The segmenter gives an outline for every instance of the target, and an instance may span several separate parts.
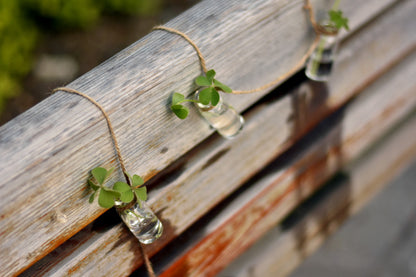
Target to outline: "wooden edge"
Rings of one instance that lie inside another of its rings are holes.
[[[327,185],[335,187],[315,205],[305,207],[307,212],[288,229],[280,232],[276,229],[271,231],[238,260],[228,268],[219,274],[218,277],[233,276],[247,277],[252,276],[287,276],[307,257],[312,253],[349,218],[355,214],[394,177],[398,175],[416,156],[416,142],[407,138],[415,136],[416,124],[416,117],[414,116],[382,140],[375,148],[358,160],[349,165],[343,172],[344,178],[335,181]]]
[[[401,107],[396,105],[403,101],[378,106],[378,110],[372,111],[376,116],[369,114],[368,103],[379,103],[388,96],[379,91],[384,87],[390,94],[391,88],[396,87],[396,92],[401,89],[395,85],[388,87],[383,80],[379,80],[380,85],[375,83],[368,91],[373,93],[372,97],[364,99],[369,95],[365,94],[355,99],[343,112],[343,119],[333,126],[330,135],[318,130],[316,134],[322,136],[316,141],[311,140],[307,142],[308,147],[305,153],[299,152],[294,149],[293,155],[298,158],[288,163],[283,163],[276,166],[275,178],[266,182],[267,186],[263,187],[264,183],[249,189],[247,194],[251,196],[239,198],[231,203],[232,211],[225,210],[223,215],[219,215],[219,219],[213,219],[215,223],[206,225],[199,223],[202,227],[199,232],[193,233],[190,238],[192,242],[180,254],[176,252],[174,256],[178,257],[174,263],[165,268],[161,276],[213,276],[244,251],[285,216],[299,203],[316,189],[347,162],[360,154],[388,129],[393,127],[402,118],[415,107],[415,102],[410,100],[415,88],[415,83],[402,99],[413,102],[409,108],[402,112]],[[405,66],[392,74],[404,74],[409,68]],[[412,73],[416,68],[412,60],[404,62],[409,66],[413,68]],[[360,129],[347,129],[350,124],[360,125]],[[238,208],[233,206],[233,202],[238,203]],[[385,76],[389,80],[391,72]],[[398,116],[393,116],[395,109]],[[372,119],[365,119],[366,114]],[[182,246],[175,244],[179,249]],[[357,120],[361,120],[361,125]],[[415,127],[412,132],[416,131]]]

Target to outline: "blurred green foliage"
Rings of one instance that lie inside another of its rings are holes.
[[[17,95],[20,89],[20,83],[23,77],[31,70],[34,50],[43,32],[50,30],[57,32],[72,28],[80,28],[85,29],[94,25],[103,14],[153,15],[160,10],[162,0],[0,0],[0,113],[3,111],[6,100]]]

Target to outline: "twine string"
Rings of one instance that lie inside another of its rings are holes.
[[[182,37],[191,44],[196,51],[199,58],[201,67],[204,73],[208,72],[207,71],[205,59],[202,54],[202,53],[199,48],[186,34],[175,29],[164,26],[159,25],[152,28],[152,30],[163,30],[176,34],[180,35]]]
[[[329,29],[325,29],[321,24],[317,23],[316,19],[315,19],[313,7],[310,2],[310,0],[305,0],[305,2],[304,9],[308,10],[308,14],[309,20],[317,36],[324,35],[335,35],[337,32],[333,30]]]
[[[308,58],[316,48],[318,44],[321,34],[334,34],[327,31],[323,28],[317,23],[314,15],[313,8],[309,0],[305,0],[304,9],[308,10],[308,14],[309,20],[316,34],[315,38],[310,46],[306,52],[296,64],[288,71],[282,75],[270,82],[266,84],[256,88],[248,90],[234,90],[230,93],[235,94],[247,94],[261,91],[276,85],[282,81],[282,80],[286,79],[295,73],[301,68],[303,67]],[[163,26],[156,26],[151,30],[163,30],[180,36],[190,43],[196,51],[202,68],[204,73],[208,72],[207,71],[205,59],[201,51],[197,45],[184,33],[175,29],[169,27]]]
[[[273,86],[297,72],[305,63],[307,59],[315,49],[319,41],[321,34],[333,35],[333,33],[329,32],[320,26],[316,21],[310,0],[305,0],[304,9],[308,10],[309,20],[314,30],[316,35],[311,45],[306,52],[296,64],[288,71],[271,82],[257,88],[249,90],[233,90],[232,94],[245,94],[258,92]],[[88,100],[100,110],[107,123],[109,131],[122,171],[127,183],[132,186],[130,179],[127,174],[126,168],[122,157],[120,148],[111,122],[108,115],[101,105],[89,96],[77,90],[65,87],[58,87],[53,90],[53,93],[60,91],[63,91],[69,93],[76,94]],[[206,74],[207,70],[206,61],[199,48],[186,34],[175,29],[164,26],[156,26],[151,30],[162,30],[179,35],[187,41],[194,48],[197,53],[202,71]],[[145,251],[143,244],[139,240],[139,249],[144,260],[149,277],[156,277],[152,265],[148,256]]]
[[[130,179],[127,174],[126,168],[122,157],[120,148],[110,119],[107,113],[104,109],[99,103],[89,96],[77,90],[65,87],[58,87],[53,90],[52,93],[55,93],[59,91],[63,91],[69,93],[76,94],[88,100],[93,104],[100,110],[106,121],[108,126],[109,131],[120,165],[127,183],[132,186]],[[149,258],[144,249],[144,247],[139,240],[139,247],[140,251],[145,263],[147,271],[150,277],[156,277],[151,263]]]

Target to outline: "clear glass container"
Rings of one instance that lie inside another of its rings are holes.
[[[127,204],[120,201],[116,201],[116,209],[122,219],[127,226],[130,230],[138,239],[141,243],[145,244],[149,244],[153,242],[161,236],[163,232],[163,225],[157,217],[144,201],[137,199],[136,202]]]
[[[320,39],[316,48],[309,58],[306,68],[305,73],[308,78],[315,81],[319,81],[323,82],[328,81],[332,70],[333,64],[338,46],[337,33],[336,27],[328,23],[321,23],[320,26],[324,33],[320,34]]]
[[[195,103],[200,113],[213,128],[222,136],[229,139],[235,137],[242,129],[244,125],[244,118],[231,106],[224,102],[221,96],[219,102],[216,106],[204,105],[200,103]],[[195,99],[199,100],[198,99],[199,91],[195,91]]]

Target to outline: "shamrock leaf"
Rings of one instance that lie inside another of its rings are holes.
[[[113,191],[114,190],[120,193],[121,193],[131,190],[131,188],[127,183],[121,182],[116,182],[113,187]]]
[[[93,192],[89,198],[89,202],[90,204],[93,203],[94,199],[95,199],[96,191],[94,193]]]
[[[175,113],[176,116],[181,119],[185,119],[187,117],[189,113],[189,109],[182,105],[178,104],[171,106],[171,110]]]
[[[206,78],[209,82],[208,86],[210,86],[212,84],[212,80],[213,81],[216,74],[216,72],[212,69],[206,72]]]
[[[113,207],[115,203],[115,199],[120,197],[120,193],[102,188],[100,191],[99,195],[98,200],[99,205],[104,208],[109,208]]]
[[[208,87],[200,91],[198,97],[200,102],[204,105],[209,105],[210,101],[211,103],[211,98],[212,88],[210,87]]]
[[[232,91],[232,89],[224,84],[215,79],[214,80],[214,84],[216,89],[219,90],[223,91],[227,93],[231,93]]]
[[[130,203],[134,198],[134,194],[132,190],[128,190],[128,191],[121,193],[120,198],[121,201],[125,203]]]
[[[114,168],[112,168],[109,170],[108,171],[104,168],[100,167],[97,167],[93,169],[92,168],[91,173],[97,182],[101,185],[103,185],[108,176],[110,176],[114,170]]]
[[[206,77],[201,75],[202,76],[198,76],[195,80],[195,83],[199,86],[210,86],[212,82]]]
[[[215,88],[212,88],[211,91],[211,102],[212,106],[216,106],[218,103],[220,99],[220,96],[218,92]]]
[[[94,168],[91,172],[93,176],[98,183],[102,185],[107,177],[107,171],[106,169],[101,167],[96,167],[98,168]]]
[[[134,192],[137,198],[143,201],[146,201],[147,199],[147,189],[144,185],[143,187],[137,188]]]
[[[335,26],[338,30],[344,27],[347,30],[349,30],[348,22],[348,18],[345,17],[344,18],[341,10],[331,10],[328,12],[330,19],[330,21],[333,22]]]
[[[139,176],[137,175],[133,175],[132,182],[133,187],[137,188],[142,185],[144,184],[144,180]]]
[[[185,96],[179,93],[174,93],[172,97],[172,106],[175,105],[176,105],[183,101],[184,99],[185,101]]]
[[[116,182],[113,187],[114,190],[120,193],[120,200],[125,203],[130,203],[134,198],[134,194],[131,187],[126,183],[122,182]],[[136,174],[135,176],[137,176]],[[133,178],[134,180],[134,177]]]
[[[88,179],[88,181],[87,181],[89,186],[95,191],[96,191],[101,187],[96,185],[97,184],[94,184],[92,180]]]

